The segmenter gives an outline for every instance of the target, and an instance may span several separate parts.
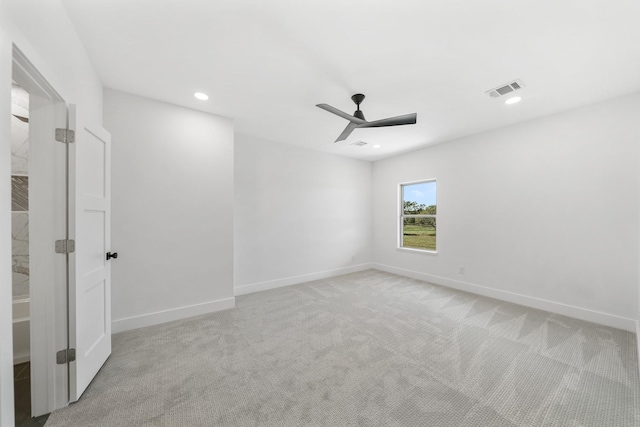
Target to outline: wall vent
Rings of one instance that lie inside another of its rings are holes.
[[[357,141],[350,144],[351,145],[360,146],[364,146],[368,144],[369,143],[367,143],[363,141]]]
[[[493,89],[484,92],[493,98],[498,98],[505,95],[518,90],[521,90],[524,86],[523,82],[519,79],[514,81],[497,87]]]

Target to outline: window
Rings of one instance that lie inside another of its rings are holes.
[[[400,184],[400,202],[399,241],[399,247],[415,249],[427,251],[436,251],[436,179],[417,182]]]

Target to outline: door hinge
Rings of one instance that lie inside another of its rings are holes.
[[[66,254],[75,252],[75,242],[76,241],[68,239],[70,240],[59,240],[55,241],[55,253]]]
[[[69,129],[57,128],[55,131],[55,137],[56,141],[62,142],[65,143],[74,143],[75,141],[75,134],[74,130]]]
[[[58,351],[56,354],[56,363],[59,364],[64,364],[68,362],[72,362],[76,360],[76,354],[75,349],[66,349],[64,350]]]

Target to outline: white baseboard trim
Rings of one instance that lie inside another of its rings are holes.
[[[25,354],[27,355],[14,355],[13,362],[14,366],[15,365],[23,363],[31,361],[30,360],[30,354]]]
[[[310,281],[324,279],[341,275],[362,271],[373,268],[371,263],[366,263],[353,266],[330,270],[279,279],[238,286],[234,287],[234,296],[244,295],[256,292],[283,287],[293,285]]]
[[[640,318],[635,322],[636,329],[636,333],[637,351],[637,356],[639,371],[640,369]]]
[[[627,318],[542,299],[487,287],[473,283],[465,282],[405,269],[377,263],[372,263],[372,268],[420,280],[439,285],[501,300],[570,317],[633,332],[635,332],[637,322],[633,319]]]
[[[112,334],[173,321],[209,313],[229,309],[235,307],[235,297],[187,306],[126,318],[114,320],[111,324],[112,330]]]

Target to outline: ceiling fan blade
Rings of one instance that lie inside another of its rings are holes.
[[[353,123],[359,124],[363,124],[367,123],[366,121],[353,116],[327,104],[317,104],[316,106],[324,110],[334,114],[338,116],[348,120]]]
[[[339,136],[333,143],[344,140],[349,137],[349,135],[359,126],[355,123],[349,123],[343,131]]]
[[[29,123],[29,119],[25,117],[16,115],[14,114],[11,115],[13,116],[22,121],[22,122]]]
[[[363,123],[358,125],[357,128],[362,128],[381,127],[402,125],[415,124],[417,121],[417,113],[408,114],[379,120]]]

